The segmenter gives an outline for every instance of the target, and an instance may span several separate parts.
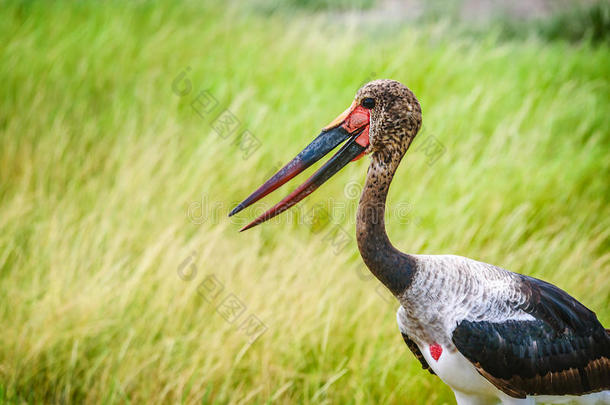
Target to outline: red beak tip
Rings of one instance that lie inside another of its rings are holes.
[[[259,223],[257,223],[255,222],[257,221],[253,221],[239,230],[240,233],[245,231],[253,227]]]

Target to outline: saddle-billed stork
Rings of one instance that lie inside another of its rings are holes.
[[[372,273],[390,290],[400,303],[397,314],[398,325],[404,341],[425,369],[441,378],[454,391],[457,404],[501,403],[506,404],[563,403],[569,401],[584,403],[610,403],[610,332],[601,325],[594,313],[558,287],[543,281],[460,256],[446,255],[419,255],[402,253],[392,245],[385,231],[384,216],[386,197],[395,171],[421,126],[421,108],[414,94],[401,83],[391,80],[374,80],[359,89],[351,106],[326,127],[306,148],[251,195],[231,211],[230,217],[279,187],[327,154],[342,142],[347,141],[333,157],[287,197],[242,229],[246,230],[275,216],[299,202],[351,161],[369,153],[371,160],[358,209],[356,229],[358,246],[363,260]]]

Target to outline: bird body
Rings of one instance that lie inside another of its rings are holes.
[[[572,331],[572,340],[567,338],[562,348],[555,347],[561,341],[561,335],[550,334],[533,340],[528,333],[529,329],[544,330],[544,321],[534,315],[530,307],[530,289],[538,287],[550,288],[566,301],[576,307],[573,311],[588,311],[568,294],[547,283],[464,257],[449,255],[414,255],[418,264],[412,283],[398,298],[401,304],[396,314],[399,329],[407,345],[421,361],[424,368],[435,374],[453,389],[459,404],[493,403],[499,401],[506,404],[563,403],[569,399],[582,404],[609,403],[610,391],[568,396],[562,392],[588,392],[592,387],[580,387],[581,379],[573,380],[571,372],[555,373],[554,379],[544,377],[550,370],[562,368],[563,357],[577,351],[581,339]],[[509,373],[520,374],[530,368],[534,376],[528,384],[520,383],[523,388],[498,381],[492,376],[484,377],[486,365],[474,363],[469,357],[483,352],[495,353],[491,361]],[[588,320],[583,320],[602,337],[602,342],[597,344],[597,359],[604,353],[603,337],[606,333],[591,312]],[[604,368],[596,369],[597,375],[590,378],[609,379],[607,363]],[[478,325],[482,333],[489,334],[489,338],[481,340],[478,335],[471,332],[472,325]],[[574,354],[584,356],[582,361],[588,363],[591,359],[585,354]],[[507,337],[495,333],[509,330]],[[511,354],[507,359],[503,354],[507,351]],[[487,330],[486,325],[496,326]]]
[[[421,108],[414,94],[401,83],[391,80],[376,80],[365,85],[358,91],[352,105],[336,119],[302,152],[232,211],[232,215],[279,187],[346,139],[347,143],[301,186],[242,230],[248,229],[277,215],[299,202],[351,161],[366,153],[371,159],[357,213],[356,234],[361,257],[369,269],[394,295],[400,304],[397,314],[398,325],[404,341],[425,369],[436,375],[452,388],[459,405],[501,403],[505,404],[564,403],[572,401],[588,404],[610,404],[610,332],[603,328],[595,314],[564,291],[546,282],[464,257],[448,255],[419,255],[403,253],[394,247],[387,236],[384,223],[386,198],[395,172],[421,126]]]

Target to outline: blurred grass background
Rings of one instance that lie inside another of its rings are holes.
[[[425,125],[395,178],[389,198],[388,232],[395,245],[405,252],[464,255],[553,282],[593,309],[606,327],[610,327],[610,54],[608,46],[608,2],[562,11],[544,19],[491,18],[488,24],[456,23],[450,13],[427,8],[418,19],[405,22],[366,19],[377,7],[374,1],[360,1],[355,12],[347,2],[325,0],[216,4],[192,2],[70,2],[10,1],[0,4],[0,325],[0,401],[4,403],[388,403],[454,403],[449,389],[422,369],[404,345],[395,324],[396,307],[362,265],[353,236],[358,184],[363,182],[367,158],[351,165],[296,210],[242,235],[236,232],[261,206],[228,220],[227,212],[316,135],[319,129],[347,106],[361,83],[377,78],[394,78],[412,88],[422,104]],[[222,137],[214,130],[214,120],[227,109],[240,121],[236,134]],[[236,297],[246,307],[239,319],[228,323],[221,314],[226,297]],[[240,324],[253,313],[267,328],[252,345]],[[428,138],[443,144],[445,152],[432,165],[422,146]],[[203,91],[218,104],[201,117],[191,105]],[[237,138],[245,129],[255,136],[261,147],[245,150]],[[317,203],[327,206],[327,217],[302,221]],[[211,280],[225,287],[217,296],[201,294]],[[351,236],[339,247],[328,236],[339,229]],[[275,194],[265,200],[266,207],[280,197]]]

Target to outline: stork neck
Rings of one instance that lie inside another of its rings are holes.
[[[372,161],[369,167],[365,184],[358,208],[356,229],[357,233],[357,240],[360,253],[369,270],[395,295],[399,295],[410,285],[412,277],[415,271],[415,258],[399,251],[391,244],[386,232],[384,219],[386,200],[392,178],[403,156],[399,154],[377,155],[372,156]]]

